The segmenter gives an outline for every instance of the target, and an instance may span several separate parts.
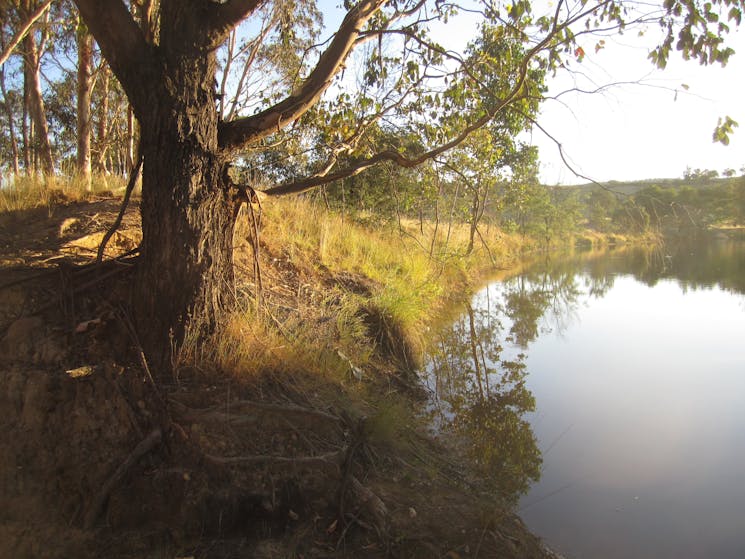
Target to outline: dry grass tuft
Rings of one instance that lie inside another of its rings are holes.
[[[42,207],[46,207],[52,210],[55,205],[66,202],[89,200],[97,196],[108,195],[123,195],[126,184],[125,178],[116,176],[93,175],[90,185],[78,177],[60,177],[44,178],[32,176],[15,176],[6,181],[0,189],[0,212],[18,211]]]
[[[496,230],[484,234],[489,251],[480,240],[471,255],[464,256],[468,235],[467,226],[437,227],[428,223],[420,228],[418,222],[406,221],[395,227],[361,225],[303,197],[264,200],[261,212],[260,257],[264,289],[259,303],[256,298],[257,287],[254,275],[252,243],[254,223],[246,211],[238,221],[235,240],[241,310],[225,318],[221,329],[205,355],[221,368],[247,378],[273,372],[312,374],[343,383],[364,375],[366,369],[380,369],[372,362],[377,358],[400,369],[414,370],[422,364],[427,326],[439,312],[446,300],[461,293],[475,272],[492,267],[491,258],[499,259],[515,250],[518,241]]]

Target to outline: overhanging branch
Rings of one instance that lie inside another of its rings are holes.
[[[524,89],[530,64],[535,56],[550,45],[560,32],[589,14],[594,10],[590,9],[574,15],[561,23],[556,20],[550,32],[526,53],[519,67],[519,72],[515,83],[508,93],[491,109],[462,130],[459,134],[452,139],[417,156],[410,157],[393,150],[387,150],[367,158],[359,160],[348,167],[332,173],[326,168],[320,173],[300,180],[270,188],[263,192],[267,195],[281,195],[301,193],[325,184],[357,175],[374,166],[384,162],[391,162],[405,168],[413,168],[446,152],[464,142],[472,133],[488,124],[501,110],[526,96]],[[600,6],[607,4],[610,0],[604,0]],[[357,32],[358,38],[362,34]]]
[[[161,82],[160,72],[155,69],[155,57],[152,48],[146,42],[142,31],[133,18],[125,4],[120,0],[74,0],[86,25],[98,43],[105,58],[124,89],[134,109],[136,115],[141,120],[147,106],[147,89],[150,84]]]
[[[290,124],[307,112],[317,101],[325,90],[330,86],[333,78],[341,69],[345,60],[354,47],[364,25],[384,4],[386,0],[365,0],[349,11],[340,26],[329,46],[320,57],[317,64],[299,90],[270,108],[251,116],[240,118],[233,121],[220,123],[218,138],[220,147],[227,151],[235,151],[245,146],[255,143]]]
[[[371,157],[360,160],[350,167],[331,173],[320,173],[302,180],[271,188],[263,192],[268,195],[282,195],[300,193],[335,181],[354,176],[374,166],[384,162],[391,162],[405,168],[412,168],[418,166],[459,145],[468,138],[470,134],[486,125],[502,109],[519,98],[519,91],[525,78],[523,74],[517,87],[513,90],[513,94],[501,102],[497,107],[462,130],[458,136],[449,141],[419,155],[414,157],[408,157],[403,154],[393,150],[386,150]]]
[[[213,4],[208,19],[206,23],[207,31],[210,41],[208,47],[212,49],[218,48],[227,38],[231,30],[243,20],[248,17],[266,2],[266,0],[229,0],[222,4]]]

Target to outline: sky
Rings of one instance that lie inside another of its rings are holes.
[[[567,73],[549,81],[549,97],[576,86],[588,90],[603,84],[640,81],[640,85],[616,85],[601,94],[572,93],[544,102],[538,121],[560,144],[574,171],[598,181],[661,178],[681,178],[687,167],[722,171],[729,168],[739,171],[745,164],[745,34],[741,29],[728,39],[736,52],[724,68],[718,66],[703,67],[694,61],[684,61],[675,53],[664,71],[656,70],[647,58],[652,37],[622,36],[606,41],[606,47],[595,54],[594,42],[583,46],[587,54],[581,64],[572,65],[586,75],[576,77],[577,86]],[[555,141],[535,129],[530,137],[539,148],[541,165],[540,177],[545,184],[567,184],[584,183],[562,161]],[[712,134],[719,118],[729,116],[740,123],[728,146],[712,142]]]
[[[586,54],[582,62],[572,62],[572,73],[563,72],[548,80],[548,97],[561,95],[558,100],[545,100],[537,122],[552,138],[536,128],[524,138],[539,148],[541,183],[546,184],[578,184],[587,182],[586,177],[594,181],[682,178],[687,168],[717,170],[734,169],[740,175],[745,161],[745,30],[733,31],[727,40],[736,53],[724,69],[719,65],[703,67],[695,61],[683,61],[677,52],[672,53],[666,70],[657,70],[646,56],[660,40],[658,26],[652,26],[640,37],[637,30],[605,38],[605,48],[595,52],[596,37],[579,41]],[[450,20],[446,25],[431,24],[432,37],[443,45],[458,51],[476,34],[475,18],[464,15]],[[711,141],[718,119],[729,116],[740,124],[727,147]],[[342,16],[338,0],[319,0],[327,27],[337,26]],[[591,90],[613,83],[619,84],[595,94],[563,93],[572,88]],[[537,6],[543,1],[550,10],[554,0],[534,0]],[[556,142],[558,142],[571,169],[562,161]],[[632,85],[620,85],[624,82],[639,82]]]

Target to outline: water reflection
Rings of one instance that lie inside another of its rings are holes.
[[[619,274],[629,274],[644,285],[653,286],[663,279],[672,279],[684,289],[698,289],[716,286],[731,293],[745,293],[745,252],[743,243],[736,241],[718,241],[714,242],[702,240],[697,242],[682,242],[659,247],[640,247],[618,249],[608,257],[608,253],[602,252],[591,253],[566,260],[560,265],[555,263],[551,266],[562,266],[574,273],[585,272],[590,278],[605,281],[610,277],[612,286],[612,278]]]
[[[524,415],[535,408],[535,400],[525,384],[526,371],[523,354],[518,354],[512,359],[503,358],[502,325],[488,309],[475,309],[469,304],[460,319],[440,333],[436,349],[431,355],[427,368],[435,397],[431,411],[433,421],[440,430],[453,435],[462,442],[465,451],[481,475],[506,502],[514,503],[540,475],[541,459],[532,430]]]
[[[561,333],[574,318],[578,298],[582,292],[574,272],[553,264],[551,260],[546,260],[540,267],[536,266],[533,270],[501,283],[498,290],[486,290],[482,296],[489,298],[496,297],[495,310],[507,317],[511,324],[507,340],[524,349],[541,333],[546,333],[554,329]]]
[[[745,472],[740,465],[745,462],[745,347],[745,243],[717,242],[651,249],[635,248],[602,253],[590,252],[536,262],[518,275],[500,278],[479,292],[454,321],[436,335],[426,373],[434,395],[431,413],[436,427],[459,438],[481,472],[510,503],[519,501],[524,520],[551,544],[575,557],[662,558],[745,557]]]

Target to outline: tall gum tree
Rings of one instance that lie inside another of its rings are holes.
[[[23,62],[25,86],[27,93],[27,108],[34,126],[34,134],[42,171],[48,177],[54,175],[54,164],[42,91],[41,80],[41,59],[46,30],[37,20],[23,39]],[[24,0],[20,9],[27,19],[31,19],[36,7],[34,0]],[[34,31],[35,26],[42,28],[42,40],[38,41]]]
[[[239,194],[226,174],[226,167],[237,150],[262,140],[272,132],[293,121],[313,106],[339,69],[362,28],[384,2],[368,0],[350,10],[337,33],[300,89],[270,108],[252,116],[219,123],[214,85],[217,68],[215,51],[225,41],[231,29],[259,7],[260,1],[232,1],[221,4],[198,0],[163,1],[160,6],[159,44],[149,43],[121,0],[80,0],[76,2],[82,16],[128,96],[141,127],[141,150],[144,157],[141,206],[143,238],[135,288],[134,307],[139,336],[146,353],[160,368],[168,365],[169,351],[183,339],[187,322],[193,329],[210,331],[223,310],[233,302],[232,236]]]
[[[91,190],[91,175],[92,171],[91,156],[91,132],[92,128],[91,109],[93,58],[93,40],[84,25],[78,25],[76,31],[78,53],[77,76],[77,92],[76,96],[77,112],[77,149],[76,164],[78,175],[85,183],[87,189]]]
[[[474,63],[431,40],[425,32],[428,23],[455,15],[457,4],[423,0],[344,0],[344,13],[334,33],[310,53],[295,85],[264,101],[254,113],[220,121],[217,91],[218,51],[238,25],[272,6],[289,11],[294,3],[288,0],[160,0],[156,33],[143,33],[123,0],[75,0],[81,15],[127,95],[141,127],[141,152],[144,159],[141,208],[143,235],[133,303],[141,343],[150,361],[165,373],[172,349],[178,347],[187,331],[203,334],[212,331],[223,310],[233,304],[232,236],[241,193],[228,177],[227,168],[236,155],[248,149],[261,151],[267,139],[289,128],[322,104],[331,116],[321,136],[325,139],[305,177],[291,177],[267,190],[268,195],[296,193],[357,174],[384,161],[412,168],[456,146],[514,104],[541,93],[529,79],[531,67],[555,68],[574,53],[577,38],[596,29],[606,32],[633,24],[658,23],[666,33],[653,61],[663,66],[673,47],[705,63],[725,62],[730,53],[719,40],[727,30],[716,26],[717,22],[739,21],[744,0],[723,0],[708,2],[665,0],[664,7],[605,0],[559,0],[545,16],[533,16],[529,0],[502,4],[487,0],[467,2],[469,13],[477,15],[483,23],[500,29],[493,40],[518,41],[524,45],[517,59],[494,59],[488,50]],[[394,126],[403,119],[409,119],[425,140],[414,152],[393,147],[370,153],[360,148],[365,132],[384,120]],[[485,71],[500,72],[509,67],[509,87],[490,103],[477,103],[474,99],[491,98],[480,78]],[[355,62],[364,70],[360,90],[345,94],[335,92],[344,90],[343,74],[347,62]],[[467,110],[457,127],[442,127],[444,113]],[[387,40],[397,40],[403,54],[393,57],[382,48]],[[353,50],[365,60],[350,60]],[[290,36],[293,28],[282,18]]]

